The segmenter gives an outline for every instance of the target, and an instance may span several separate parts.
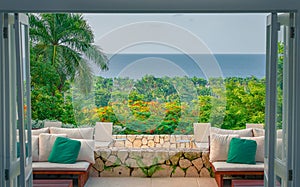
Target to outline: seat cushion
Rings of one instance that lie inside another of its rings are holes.
[[[33,171],[87,171],[87,168],[88,170],[90,163],[88,162],[84,162],[85,161],[81,162],[77,162],[73,164],[63,164],[59,163],[41,162],[34,162],[32,163],[32,167]]]
[[[233,163],[219,162],[213,162],[212,164],[214,167],[216,171],[264,171],[264,163],[262,162],[256,162],[256,164],[237,164]]]

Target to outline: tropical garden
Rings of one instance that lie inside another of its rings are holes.
[[[245,123],[264,123],[265,113],[265,79],[259,79],[255,77],[241,78],[237,77],[225,78],[212,78],[208,80],[197,77],[155,77],[151,75],[147,75],[140,79],[122,78],[106,78],[93,75],[90,63],[92,62],[97,65],[103,70],[109,70],[109,65],[107,57],[94,43],[94,35],[92,29],[80,14],[30,14],[30,18],[31,82],[32,114],[33,124],[37,124],[43,120],[53,120],[62,121],[67,127],[76,127],[86,125],[93,125],[98,121],[108,121],[114,123],[114,133],[123,134],[193,134],[193,122],[210,122],[212,125],[227,129],[238,129],[245,128]]]

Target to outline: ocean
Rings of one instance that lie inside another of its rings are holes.
[[[253,76],[259,78],[264,78],[266,70],[266,58],[265,54],[215,54],[211,55],[205,54],[193,54],[189,55],[185,54],[118,54],[114,55],[108,55],[109,63],[109,71],[102,71],[94,67],[93,66],[94,73],[98,76],[109,78],[120,77],[126,77],[138,79],[146,75],[152,75],[156,77],[162,77],[166,76],[173,77],[177,76],[200,77],[204,78],[211,77],[240,77],[244,78]]]

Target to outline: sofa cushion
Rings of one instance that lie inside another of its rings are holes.
[[[42,133],[49,133],[50,132],[48,127],[44,128],[38,129],[34,129],[31,131],[32,135],[38,135]]]
[[[53,134],[41,133],[39,136],[39,161],[48,161],[48,158],[51,151],[54,143],[57,137],[66,137],[66,134]]]
[[[39,136],[37,136],[33,135],[32,138],[32,161],[39,161]]]
[[[75,139],[73,140],[77,140],[81,142],[81,145],[79,153],[77,160],[78,161],[86,161],[93,164],[95,163],[94,153],[95,145],[95,141],[93,140],[79,139]]]
[[[256,162],[264,162],[264,136],[261,136],[257,137],[242,137],[242,139],[255,140],[257,144],[256,156],[255,158]]]
[[[222,129],[214,127],[211,127],[210,130],[210,134],[227,134],[225,135],[231,134],[235,134],[240,136],[241,137],[253,137],[252,129],[248,129],[236,130],[232,130]]]
[[[72,140],[68,138],[62,137],[57,137],[53,145],[53,147],[48,158],[49,163],[50,162],[57,163],[61,163],[72,164],[76,162],[80,150],[81,144],[81,142],[76,140]]]
[[[213,162],[212,164],[214,167],[216,171],[264,171],[264,163],[262,162],[258,162],[255,164],[239,164],[223,162]]]
[[[88,162],[77,162],[73,164],[63,164],[59,163],[41,162],[34,162],[33,161],[32,166],[33,171],[87,171],[87,170],[89,167],[90,163]]]
[[[265,130],[264,129],[254,128],[253,129],[253,133],[254,137],[258,137],[266,135],[265,134]]]
[[[50,127],[50,133],[53,134],[65,134],[68,136],[66,137],[77,139],[93,139],[94,132],[94,128],[66,128]]]
[[[229,146],[231,139],[235,137],[237,138],[240,136],[236,134],[230,134],[226,135],[220,134],[211,134],[210,137],[210,156],[209,154],[210,160],[211,162],[218,161],[226,161],[227,159],[228,152]]]
[[[229,146],[228,156],[227,163],[232,163],[251,164],[255,164],[256,162],[255,158],[256,154],[257,145],[256,141],[252,140],[236,138],[232,138],[232,139]]]

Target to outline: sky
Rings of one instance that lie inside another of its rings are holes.
[[[265,54],[266,14],[255,14],[84,14],[84,18],[87,20],[95,34],[95,44],[99,46],[105,53],[179,53],[184,52],[197,53],[201,51],[204,53],[210,52],[216,54],[238,53],[247,54]]]

